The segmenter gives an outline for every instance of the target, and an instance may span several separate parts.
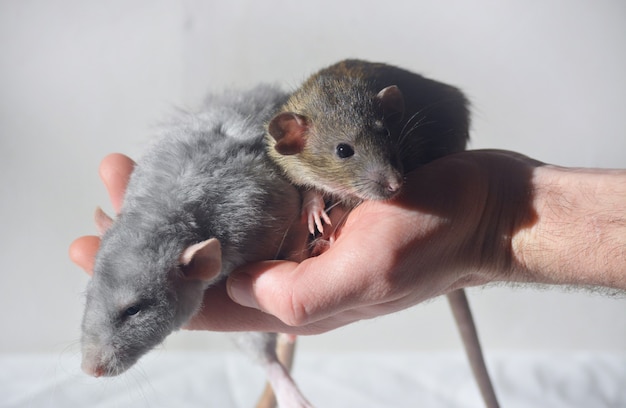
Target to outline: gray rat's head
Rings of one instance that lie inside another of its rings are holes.
[[[82,367],[85,372],[96,377],[118,375],[132,366],[141,356],[164,340],[166,336],[186,322],[199,308],[206,285],[218,276],[221,268],[221,249],[217,239],[210,239],[199,243],[183,246],[179,238],[166,239],[161,232],[159,241],[151,239],[151,235],[141,229],[139,221],[130,216],[122,215],[103,236],[96,260],[93,277],[88,286],[86,304],[82,325]]]
[[[404,103],[402,94],[396,86],[386,87],[377,93],[372,93],[370,84],[358,78],[344,78],[340,80],[330,77],[317,77],[307,83],[289,99],[283,110],[272,119],[267,128],[269,153],[295,183],[323,189],[330,193],[360,199],[388,199],[398,193],[403,181],[403,171],[397,144],[391,138],[388,125],[400,119],[403,113]]]

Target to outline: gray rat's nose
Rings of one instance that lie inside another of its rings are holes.
[[[104,370],[103,367],[98,365],[94,363],[91,363],[85,359],[83,359],[81,366],[82,371],[89,375],[97,378],[102,376],[104,374]]]

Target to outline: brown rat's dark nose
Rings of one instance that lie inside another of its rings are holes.
[[[371,170],[367,176],[363,178],[363,182],[359,183],[360,190],[358,194],[359,198],[367,200],[371,199],[376,200],[388,200],[395,196],[401,189],[403,182],[403,177],[399,172],[392,168],[382,168],[378,167]]]
[[[387,189],[390,194],[395,194],[399,192],[401,188],[402,184],[402,180],[401,178],[397,178],[397,179],[390,180],[387,184]]]
[[[386,177],[385,185],[389,198],[391,198],[401,190],[404,181],[402,176],[398,171],[394,171]]]

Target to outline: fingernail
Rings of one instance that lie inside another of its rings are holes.
[[[250,276],[243,274],[237,276],[233,276],[228,280],[227,291],[231,299],[242,306],[259,309],[259,306],[252,295],[252,280]]]

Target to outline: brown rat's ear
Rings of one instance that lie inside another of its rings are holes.
[[[112,218],[108,215],[99,207],[97,207],[94,214],[95,223],[98,230],[100,236],[104,235],[104,234],[110,227],[114,222]]]
[[[376,99],[379,103],[384,115],[385,119],[389,119],[393,121],[400,121],[405,112],[404,98],[402,93],[396,85],[392,85],[383,89],[377,94]]]
[[[275,139],[276,143],[274,147],[277,152],[283,155],[292,155],[302,152],[306,143],[307,132],[310,126],[306,117],[292,112],[283,112],[273,117],[268,126],[268,133]]]
[[[201,280],[206,282],[210,281],[218,276],[221,270],[221,246],[219,242],[215,237],[207,240],[191,245],[184,250],[179,259],[185,278],[195,280]]]

